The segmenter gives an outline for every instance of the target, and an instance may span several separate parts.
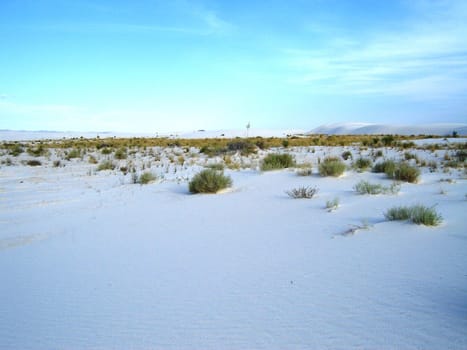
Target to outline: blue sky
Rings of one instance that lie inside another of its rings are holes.
[[[131,1],[115,0],[1,0],[0,8],[0,129],[157,132],[205,129],[243,128],[249,120],[253,128],[293,128],[310,129],[324,123],[345,122],[405,123],[450,122],[467,122],[467,0],[409,0],[405,1],[343,0],[238,1],[216,0]]]

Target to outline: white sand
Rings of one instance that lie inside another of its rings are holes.
[[[249,169],[227,172],[233,179],[233,190],[217,195],[189,195],[186,180],[202,167],[197,165],[175,168],[153,166],[152,171],[165,179],[146,186],[130,184],[131,178],[118,171],[94,172],[95,166],[74,159],[61,168],[52,168],[53,156],[40,167],[0,166],[0,349],[367,349],[467,349],[467,222],[465,218],[467,185],[461,170],[429,172],[425,167],[419,184],[403,184],[399,195],[358,195],[352,188],[361,178],[388,185],[392,182],[382,174],[347,172],[342,178],[300,177],[290,170],[263,173]],[[445,220],[440,227],[426,227],[404,222],[389,222],[384,219],[383,212],[391,206],[416,203],[436,207]],[[312,161],[316,172],[317,157],[327,154],[341,154],[344,149],[318,147],[292,150],[299,162]],[[283,192],[300,185],[317,186],[320,192],[312,199],[291,199]],[[341,204],[334,212],[325,211],[325,202],[338,196]],[[428,160],[441,160],[445,152],[415,152]],[[364,221],[371,227],[348,236],[341,235]],[[384,150],[388,158],[401,157],[395,150]],[[439,181],[452,178],[452,183]]]

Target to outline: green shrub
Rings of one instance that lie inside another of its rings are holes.
[[[146,172],[142,174],[141,174],[139,178],[138,183],[142,184],[147,184],[156,180],[156,176],[155,176],[150,172]]]
[[[359,158],[353,163],[354,168],[359,169],[357,170],[363,171],[371,167],[372,163],[372,162],[370,159],[366,158]]]
[[[326,209],[330,212],[337,209],[339,205],[339,199],[340,198],[336,197],[335,198],[326,202]]]
[[[206,169],[195,175],[189,183],[189,191],[192,193],[216,193],[219,191],[232,185],[232,181],[230,177],[226,176],[221,172],[214,170],[210,169]]]
[[[395,220],[410,220],[416,224],[422,224],[428,226],[435,226],[439,225],[442,221],[442,216],[432,207],[428,207],[421,205],[416,205],[408,207],[406,206],[394,207],[390,209],[384,214],[387,219],[392,221]]]
[[[14,144],[11,148],[9,152],[9,155],[16,157],[23,153],[24,151],[21,145],[19,144]]]
[[[25,163],[29,166],[40,166],[43,164],[40,161],[36,160],[30,160]]]
[[[74,158],[78,158],[81,157],[81,151],[78,149],[73,149],[67,154],[66,159],[69,160]]]
[[[386,173],[389,177],[399,181],[403,181],[411,183],[415,183],[418,182],[418,179],[420,175],[420,170],[405,163],[399,163],[393,173]]]
[[[256,146],[252,143],[248,141],[244,141],[240,140],[241,141],[232,141],[227,144],[227,149],[230,151],[240,151],[241,154],[246,156],[253,153],[256,153]]]
[[[353,157],[351,152],[349,151],[344,151],[341,156],[344,160],[352,159]]]
[[[270,154],[269,154],[264,158],[261,166],[261,170],[264,171],[279,169],[288,168],[292,167],[296,164],[293,158],[290,154],[284,154],[272,153]]]
[[[112,170],[116,167],[114,163],[110,161],[103,161],[103,162],[99,164],[97,170],[99,171],[108,170]]]
[[[103,155],[107,155],[112,153],[112,149],[107,147],[105,147],[101,149],[101,154]]]
[[[422,224],[428,226],[435,226],[439,225],[442,221],[442,216],[438,213],[436,211],[433,207],[426,207],[422,205],[416,205],[412,207],[412,221],[416,224]]]
[[[310,167],[305,167],[297,170],[297,172],[296,172],[298,176],[311,176],[312,174],[312,168]]]
[[[338,158],[336,157],[327,157],[320,163],[319,168],[319,172],[321,176],[333,176],[337,177],[343,174],[346,168],[345,164]]]
[[[39,146],[32,148],[31,147],[27,149],[28,154],[32,156],[36,156],[37,157],[46,155],[48,153],[48,149],[43,146],[44,145],[39,145]]]
[[[213,164],[209,164],[205,166],[205,168],[219,171],[223,171],[224,169],[224,165],[220,163],[215,163]]]
[[[389,193],[394,194],[398,193],[400,189],[400,185],[395,182],[390,185],[392,186],[386,187],[380,184],[373,184],[367,181],[363,180],[362,180],[354,186],[355,191],[356,191],[360,194],[369,194],[373,195],[380,194],[385,194]]]
[[[290,196],[290,197],[295,199],[304,198],[308,199],[313,197],[318,191],[319,190],[315,187],[309,187],[304,186],[296,188],[285,192]]]
[[[394,161],[390,160],[384,160],[384,161],[377,163],[374,165],[372,171],[376,173],[386,173],[386,174],[395,172],[396,164]]]
[[[122,160],[127,158],[127,153],[126,149],[122,148],[118,149],[115,153],[115,159]]]

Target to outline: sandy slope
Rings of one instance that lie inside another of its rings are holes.
[[[310,132],[312,134],[333,134],[338,135],[363,134],[381,134],[410,135],[438,135],[442,136],[451,135],[455,130],[460,135],[467,135],[467,124],[461,123],[446,123],[424,124],[413,125],[409,124],[403,124],[399,125],[391,124],[354,123],[353,123],[336,123],[332,124],[328,124],[317,127]]]
[[[110,173],[89,173],[89,165],[72,162],[64,168],[11,166],[0,169],[0,329],[0,349],[406,349],[467,349],[467,227],[465,219],[467,186],[461,171],[429,173],[425,168],[420,184],[403,184],[399,195],[364,196],[356,194],[352,187],[362,178],[388,185],[390,181],[380,174],[347,172],[342,178],[300,177],[290,170],[262,173],[253,170],[227,171],[234,181],[233,190],[219,195],[189,195],[186,182],[171,179],[144,186],[128,184],[118,175]],[[415,203],[434,205],[445,218],[441,227],[431,228],[403,222],[386,222],[382,212],[395,205]],[[308,200],[291,200],[284,191],[300,185],[313,185],[319,188],[318,196]],[[316,148],[316,153],[296,148],[296,159],[315,161],[318,155],[342,153],[342,149]],[[342,205],[334,212],[325,211],[325,201],[338,196]],[[371,227],[349,236],[341,235],[353,225],[361,225],[364,220]],[[438,182],[441,178],[452,178],[454,183]]]

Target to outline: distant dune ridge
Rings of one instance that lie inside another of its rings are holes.
[[[309,134],[330,134],[339,135],[378,134],[418,135],[433,135],[444,136],[451,135],[455,131],[459,135],[467,135],[467,124],[459,123],[447,123],[425,124],[414,125],[412,124],[383,124],[361,123],[334,123],[320,126],[310,131]]]
[[[425,135],[452,136],[454,130],[460,136],[467,136],[467,124],[461,123],[445,123],[412,125],[392,124],[352,123],[334,123],[320,126],[308,132],[298,129],[259,129],[253,128],[249,130],[243,129],[206,130],[202,129],[196,131],[188,132],[159,133],[155,132],[151,133],[147,132],[143,133],[113,132],[109,131],[101,132],[52,131],[26,131],[0,130],[0,140],[7,141],[17,141],[47,139],[55,139],[79,137],[89,138],[93,138],[97,136],[104,138],[109,137],[159,137],[182,138],[227,138],[244,137],[248,136],[253,137],[259,136],[264,137],[287,137],[288,135],[313,134],[346,135],[371,134]]]

